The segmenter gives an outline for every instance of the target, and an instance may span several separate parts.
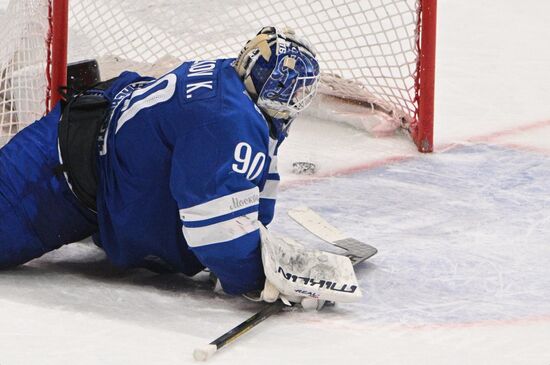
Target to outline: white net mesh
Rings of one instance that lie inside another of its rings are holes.
[[[48,3],[44,1],[11,1],[1,18],[0,37],[0,145],[31,121],[41,116],[46,108],[46,66],[47,54],[46,39],[49,27],[48,16]]]
[[[414,120],[417,111],[415,83],[418,54],[417,47],[418,0],[263,0],[251,2],[247,0],[230,0],[212,2],[200,0],[157,0],[153,3],[149,0],[71,0],[70,5],[69,32],[69,61],[98,57],[103,78],[114,76],[124,68],[157,74],[174,66],[181,60],[235,57],[243,44],[265,25],[289,26],[308,38],[318,52],[325,82],[321,92],[347,99],[372,102],[373,98],[397,119]],[[2,136],[11,135],[21,127],[21,123],[28,123],[43,114],[45,106],[44,85],[45,55],[44,44],[48,26],[46,0],[12,0],[4,19],[11,23],[1,29],[0,69],[2,73],[0,123]]]

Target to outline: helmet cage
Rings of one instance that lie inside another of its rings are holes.
[[[252,88],[257,99],[257,105],[274,118],[287,119],[293,118],[310,104],[316,94],[320,76],[319,65],[309,45],[303,41],[297,40],[292,31],[280,32],[275,27],[267,27],[258,33],[264,36],[270,57],[262,57],[266,53],[265,49],[256,49],[250,53],[249,63],[246,67],[249,71],[250,80],[254,84]]]
[[[284,118],[293,117],[301,111],[308,107],[316,94],[319,80],[319,68],[314,59],[293,53],[284,53],[277,55],[276,65],[259,93],[257,103],[260,107],[281,113]]]

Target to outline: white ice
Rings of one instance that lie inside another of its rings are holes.
[[[301,119],[281,152],[284,183],[273,229],[313,246],[328,248],[291,221],[284,212],[295,205],[308,205],[346,232],[379,248],[379,253],[357,269],[365,295],[360,303],[335,306],[318,313],[287,312],[268,320],[209,360],[214,364],[358,364],[550,364],[550,71],[550,4],[541,0],[462,1],[439,0],[436,102],[436,153],[420,156],[406,137],[373,138],[360,131],[312,118]],[[170,275],[155,275],[143,270],[124,272],[112,268],[100,250],[86,242],[70,245],[20,268],[0,273],[0,364],[192,364],[192,350],[211,341],[255,312],[259,306],[239,298],[214,295],[205,275],[190,278]],[[318,177],[305,178],[291,174],[291,163],[300,159],[318,163]]]

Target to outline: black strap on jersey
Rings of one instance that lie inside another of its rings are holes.
[[[98,135],[109,114],[109,101],[101,92],[109,87],[112,80],[94,86],[89,92],[69,95],[64,107],[58,129],[60,150],[62,162],[61,170],[66,174],[72,190],[79,200],[88,208],[96,212],[97,207],[96,202],[98,180],[97,164],[98,154]]]

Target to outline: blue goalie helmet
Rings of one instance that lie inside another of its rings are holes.
[[[272,118],[285,121],[290,121],[310,104],[316,93],[320,75],[319,65],[314,51],[307,41],[298,38],[292,30],[288,29],[280,30],[274,27],[263,27],[256,37],[247,42],[236,61],[235,68],[242,79],[248,92],[262,110]]]

